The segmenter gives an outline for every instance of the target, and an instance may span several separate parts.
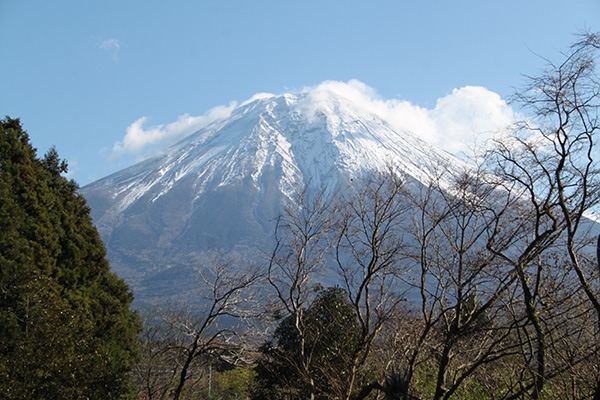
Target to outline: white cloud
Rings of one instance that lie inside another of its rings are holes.
[[[145,153],[151,153],[158,145],[163,148],[219,119],[227,118],[236,107],[236,103],[232,102],[227,106],[219,106],[211,109],[205,114],[201,116],[191,116],[186,114],[179,116],[177,121],[164,125],[164,124],[146,127],[147,117],[141,117],[126,128],[126,134],[122,141],[116,142],[113,147],[111,158],[117,158],[124,155],[134,155],[139,156]]]
[[[101,40],[99,43],[99,48],[105,50],[119,50],[120,48],[120,43],[118,39],[108,39],[106,40]]]
[[[99,49],[109,52],[112,56],[113,60],[116,61],[118,60],[118,53],[121,47],[121,42],[117,39],[97,39],[97,45]]]
[[[312,112],[318,111],[318,107],[330,104],[322,100],[330,93],[341,95],[351,100],[360,107],[382,118],[398,131],[410,131],[427,141],[455,154],[463,153],[470,154],[474,146],[483,145],[498,132],[515,121],[518,116],[506,102],[497,94],[482,87],[468,86],[454,90],[448,95],[437,100],[435,108],[431,109],[418,106],[404,100],[394,99],[382,99],[372,88],[357,80],[350,80],[349,82],[327,81],[315,87],[305,88],[303,91],[309,94],[309,101]]]
[[[430,116],[435,122],[437,129],[437,135],[435,143],[446,150],[454,153],[468,150],[468,147],[475,145],[484,145],[486,141],[492,138],[502,129],[515,122],[518,116],[506,102],[497,94],[482,87],[467,86],[460,89],[454,89],[452,93],[438,100],[435,108],[429,112]]]

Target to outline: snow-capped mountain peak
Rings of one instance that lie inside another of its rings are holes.
[[[441,164],[463,168],[462,162],[440,149],[426,143],[411,132],[394,130],[391,124],[343,94],[327,89],[326,85],[321,89],[298,94],[262,95],[235,108],[228,118],[216,120],[172,146],[161,154],[95,182],[81,189],[92,207],[92,215],[106,244],[113,267],[131,281],[149,276],[150,272],[161,273],[171,265],[184,265],[204,250],[214,247],[235,252],[260,247],[270,241],[275,217],[297,192],[307,186],[332,193],[357,178],[393,167],[422,183],[427,183],[432,167]]]

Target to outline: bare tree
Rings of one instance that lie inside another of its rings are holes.
[[[142,362],[138,365],[136,372],[147,397],[161,399],[168,398],[178,400],[184,395],[184,388],[188,387],[187,382],[198,382],[199,372],[212,360],[223,359],[234,365],[244,349],[242,335],[246,328],[240,325],[256,315],[257,301],[254,289],[261,276],[259,269],[254,266],[242,266],[239,260],[225,259],[221,256],[213,256],[212,262],[198,269],[199,282],[198,293],[201,298],[193,303],[170,305],[151,309],[146,321],[142,342],[145,351]]]
[[[550,344],[558,337],[573,338],[573,334],[559,330],[560,326],[553,322],[554,318],[571,308],[580,306],[571,302],[582,291],[598,318],[596,333],[600,327],[600,307],[598,261],[592,263],[590,259],[591,227],[587,214],[597,205],[600,196],[598,174],[594,159],[598,155],[594,145],[594,137],[598,130],[598,113],[600,86],[594,68],[599,43],[597,35],[586,33],[570,50],[560,64],[547,60],[546,70],[538,76],[529,77],[527,86],[516,94],[515,100],[529,112],[530,118],[516,125],[510,133],[500,138],[487,158],[488,165],[516,201],[509,213],[504,213],[498,220],[496,232],[509,240],[505,242],[490,242],[489,249],[513,268],[518,277],[519,288],[526,324],[522,326],[520,338],[524,346],[524,353],[531,384],[522,384],[515,397],[527,392],[533,399],[540,398],[548,381],[581,360],[563,358],[563,363],[556,363],[561,357]],[[557,291],[552,291],[560,277],[574,273],[577,277],[578,284],[571,280],[562,284],[570,290],[557,297]],[[596,384],[595,398],[600,400],[600,385]],[[596,352],[597,344],[586,343],[592,352]]]
[[[350,399],[355,389],[357,375],[369,356],[374,342],[386,322],[390,320],[404,298],[404,290],[396,276],[402,271],[401,258],[402,239],[400,227],[407,210],[403,194],[405,181],[402,175],[390,168],[389,172],[378,174],[372,178],[357,182],[354,192],[342,199],[335,234],[335,254],[337,269],[354,309],[359,325],[359,337],[351,358],[348,370],[349,376],[344,395],[344,399]]]
[[[163,309],[159,307],[148,307],[140,311],[143,327],[139,339],[141,350],[141,360],[133,367],[133,380],[140,388],[140,395],[149,400],[162,400],[168,398],[172,386],[176,379],[177,369],[173,367],[176,363],[176,353],[172,349],[177,340],[178,333],[172,330],[173,326],[167,323]]]
[[[393,371],[387,376],[383,384],[376,382],[370,384],[364,387],[353,400],[363,400],[374,390],[384,393],[385,400],[421,400],[409,392],[409,382],[400,374]]]
[[[261,275],[257,267],[245,268],[235,265],[233,259],[225,262],[219,260],[209,267],[198,271],[202,280],[199,290],[205,302],[204,310],[197,314],[176,314],[171,323],[182,333],[179,381],[175,387],[173,400],[179,399],[188,376],[190,366],[196,358],[203,355],[218,354],[222,352],[224,344],[228,344],[239,333],[231,329],[231,321],[222,325],[220,321],[226,317],[241,319],[246,319],[252,316],[251,310],[257,305],[253,303],[256,299],[249,290],[259,279]]]
[[[399,263],[401,237],[399,227],[403,215],[402,192],[403,180],[395,173],[382,174],[374,179],[357,182],[356,191],[348,193],[344,198],[325,199],[322,193],[309,199],[305,194],[299,196],[296,208],[287,210],[278,220],[275,249],[269,262],[269,281],[275,292],[277,303],[287,315],[291,317],[298,337],[298,349],[294,358],[288,362],[302,378],[308,389],[308,396],[313,399],[316,394],[327,396],[334,392],[337,397],[349,399],[355,390],[356,379],[370,352],[373,343],[385,322],[389,320],[403,298],[396,276],[401,267]],[[314,365],[313,348],[307,347],[305,312],[315,296],[314,285],[328,279],[333,282],[341,276],[342,287],[347,294],[359,327],[358,339],[353,344],[347,367],[341,372],[323,365]],[[328,391],[321,391],[317,388],[311,370],[328,377]],[[331,270],[331,260],[329,250],[333,251],[336,268]]]
[[[497,324],[503,312],[503,306],[511,295],[511,287],[517,277],[504,269],[498,257],[487,251],[487,245],[495,236],[494,228],[499,210],[505,208],[509,197],[495,186],[488,183],[486,172],[475,167],[462,171],[450,171],[441,166],[428,184],[412,190],[406,195],[411,204],[410,223],[405,224],[406,252],[410,261],[410,272],[404,278],[407,284],[413,287],[410,298],[416,305],[411,317],[419,321],[414,327],[411,337],[412,345],[401,352],[404,360],[400,366],[406,370],[406,378],[409,383],[424,365],[436,372],[434,391],[431,396],[435,399],[449,399],[470,379],[474,379],[480,371],[502,358],[515,353],[515,347],[509,343],[510,327]]]
[[[275,234],[275,246],[269,260],[268,269],[268,281],[275,294],[275,300],[272,306],[292,318],[297,337],[297,350],[295,356],[287,360],[287,364],[300,375],[308,389],[310,399],[314,399],[317,390],[311,368],[312,359],[311,350],[306,343],[306,328],[305,313],[315,296],[314,286],[317,282],[316,277],[321,274],[326,260],[326,254],[329,248],[328,237],[331,228],[332,214],[323,190],[310,197],[306,190],[297,194],[294,204],[284,210],[283,214],[278,217]]]

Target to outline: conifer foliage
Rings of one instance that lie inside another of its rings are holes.
[[[7,117],[0,121],[0,397],[5,399],[124,398],[129,394],[128,372],[138,355],[136,336],[139,329],[138,317],[130,308],[133,297],[124,281],[111,272],[105,256],[104,246],[92,222],[85,199],[77,193],[77,184],[61,176],[67,169],[67,163],[60,160],[55,149],[51,149],[42,159],[38,159],[19,120]]]
[[[348,385],[350,359],[357,345],[359,333],[359,326],[352,306],[349,302],[346,291],[338,287],[319,288],[317,297],[307,309],[298,311],[303,314],[301,320],[302,330],[295,326],[295,316],[288,316],[281,321],[274,333],[275,342],[268,342],[260,348],[264,357],[256,367],[258,386],[254,391],[252,399],[279,399],[282,392],[287,394],[289,399],[323,399],[340,398]],[[298,351],[302,339],[306,352],[302,353]]]

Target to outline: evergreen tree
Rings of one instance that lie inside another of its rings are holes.
[[[353,307],[349,302],[347,292],[339,287],[331,287],[321,291],[307,310],[303,310],[304,333],[308,352],[307,357],[311,360],[308,373],[314,381],[316,392],[315,399],[339,398],[347,386],[349,359],[352,355],[358,340],[359,329]],[[258,387],[254,389],[253,399],[278,399],[282,398],[299,399],[308,399],[306,380],[300,367],[297,352],[299,338],[298,331],[294,328],[293,315],[282,320],[274,333],[275,343],[269,342],[262,346],[263,358],[256,367]]]
[[[8,399],[43,399],[78,398],[115,399],[131,394],[127,374],[138,355],[136,336],[140,326],[137,316],[130,308],[133,297],[125,282],[110,272],[103,244],[93,224],[84,198],[77,193],[78,185],[60,175],[68,170],[66,162],[60,160],[54,147],[40,160],[18,120],[7,117],[0,121],[0,397]]]

